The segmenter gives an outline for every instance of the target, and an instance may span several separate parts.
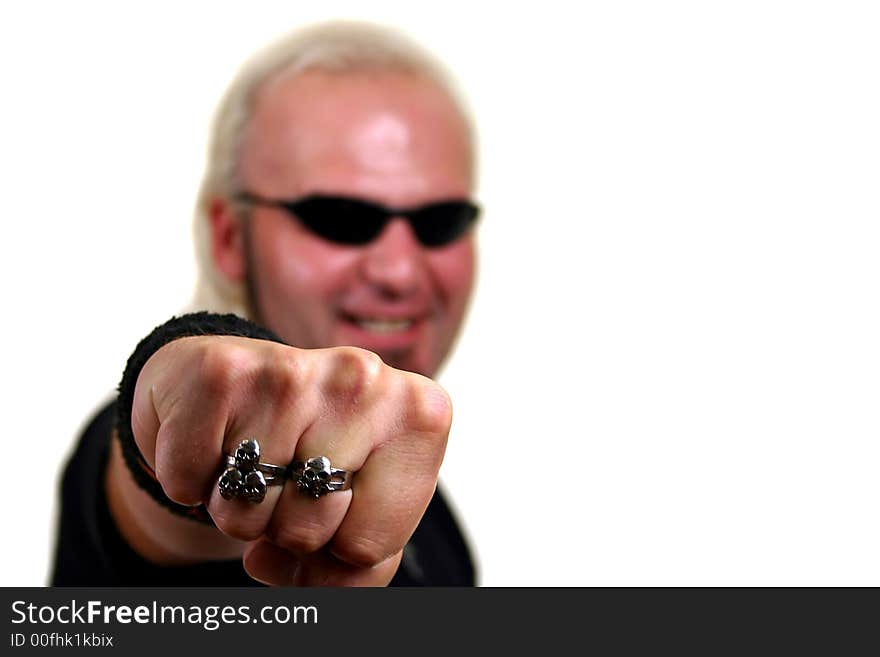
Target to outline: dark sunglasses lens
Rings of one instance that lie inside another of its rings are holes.
[[[371,204],[352,199],[328,197],[309,197],[293,205],[289,208],[308,229],[326,240],[341,244],[362,245],[371,241],[380,233],[387,220],[384,212]]]
[[[446,245],[451,243],[466,233],[476,219],[479,213],[478,207],[472,203],[465,201],[452,201],[430,205],[412,214],[412,223],[414,231],[422,244],[429,247],[436,247]]]

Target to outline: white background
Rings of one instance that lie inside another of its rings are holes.
[[[4,2],[0,11],[0,144],[2,325],[3,545],[0,585],[40,585],[47,581],[56,510],[55,476],[86,416],[110,394],[137,339],[188,303],[194,280],[189,217],[202,167],[207,126],[216,101],[239,63],[265,41],[305,22],[328,17],[367,18],[400,26],[429,46],[456,72],[476,114],[481,135],[482,275],[464,338],[441,379],[455,399],[456,417],[442,475],[476,548],[484,585],[880,585],[880,446],[880,315],[878,311],[880,186],[880,22],[874,2],[554,2],[529,3],[251,2]]]

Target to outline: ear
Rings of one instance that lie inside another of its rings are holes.
[[[245,278],[246,270],[246,257],[242,222],[235,212],[231,203],[224,199],[216,198],[209,202],[208,213],[211,231],[211,251],[214,263],[218,270],[233,282],[240,282]]]

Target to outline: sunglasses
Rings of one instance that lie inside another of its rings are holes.
[[[408,220],[419,242],[426,247],[438,247],[450,244],[466,233],[479,215],[479,207],[468,200],[449,200],[409,209],[390,208],[361,199],[339,196],[311,195],[298,200],[273,200],[249,193],[240,193],[234,198],[245,203],[283,209],[316,235],[334,243],[349,245],[365,245],[375,239],[393,217],[402,217]]]

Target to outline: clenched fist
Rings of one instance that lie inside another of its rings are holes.
[[[131,421],[137,445],[170,500],[187,505],[205,504],[217,528],[201,526],[168,513],[127,480],[118,450],[113,455],[107,487],[120,493],[110,507],[125,537],[148,558],[169,563],[191,563],[241,554],[247,572],[260,581],[280,585],[386,585],[396,572],[404,545],[416,528],[435,488],[451,422],[451,402],[443,389],[428,378],[389,367],[374,353],[353,347],[304,350],[268,341],[226,336],[201,336],[176,339],[154,352],[141,371],[136,384]],[[350,474],[352,488],[315,498],[301,493],[293,479],[267,488],[265,499],[259,505],[238,497],[224,499],[217,487],[227,456],[247,438],[259,440],[261,462],[281,465],[322,455]]]

